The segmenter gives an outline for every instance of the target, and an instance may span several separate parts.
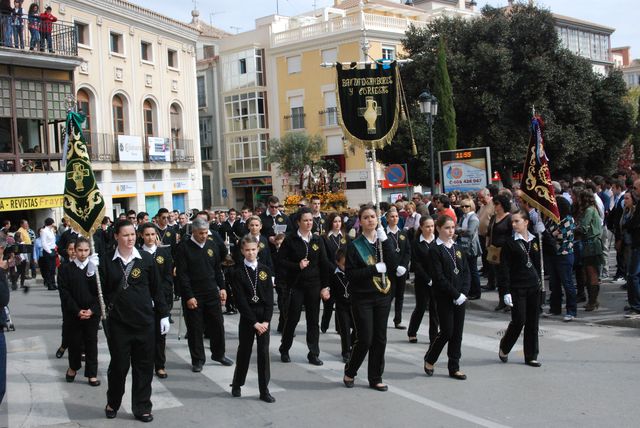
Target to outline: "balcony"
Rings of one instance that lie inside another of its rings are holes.
[[[318,112],[320,117],[319,123],[324,127],[336,127],[338,124],[337,107],[329,107],[325,109]]]
[[[13,17],[9,15],[0,15],[3,29],[6,23],[12,23],[12,31],[5,35],[2,29],[0,48],[0,63],[24,66],[68,70],[72,70],[82,63],[82,59],[78,57],[78,46],[76,29],[73,24],[60,21],[46,24],[36,23],[30,23],[38,28],[29,28],[29,21],[27,17]],[[50,33],[41,31],[50,27]]]
[[[305,129],[305,120],[306,114],[302,112],[298,113],[293,113],[289,115],[284,115],[283,118],[285,122],[285,131],[300,131]]]
[[[178,167],[191,167],[195,161],[193,140],[187,139],[173,139],[157,137],[148,137],[126,136],[129,140],[128,144],[119,145],[117,135],[98,133],[86,133],[85,136],[91,160],[95,162],[107,162],[111,163],[122,162],[147,162],[157,164],[167,163],[184,164]]]

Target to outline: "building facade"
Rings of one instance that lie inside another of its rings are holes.
[[[573,18],[557,14],[553,14],[556,25],[556,29],[562,45],[573,53],[588,59],[591,61],[594,72],[604,75],[608,73],[613,66],[613,58],[611,52],[611,36],[615,29],[610,27]]]
[[[640,87],[640,59],[631,59],[631,48],[627,46],[612,49],[612,58],[616,68],[621,70],[626,84],[629,89]]]

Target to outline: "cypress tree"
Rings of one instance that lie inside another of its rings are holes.
[[[457,148],[456,114],[453,99],[453,94],[452,87],[448,72],[444,38],[440,36],[438,50],[436,70],[434,78],[434,95],[437,97],[439,106],[438,110],[438,118],[437,122],[440,122],[436,128],[438,133],[437,139],[441,141],[443,149],[452,150]]]

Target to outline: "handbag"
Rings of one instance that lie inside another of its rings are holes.
[[[499,265],[501,258],[501,252],[502,248],[492,244],[493,227],[495,223],[495,216],[491,218],[489,226],[489,244],[487,247],[487,253],[486,258],[488,263],[494,265]]]
[[[583,240],[583,245],[582,258],[601,257],[603,254],[603,245],[600,237],[594,237]]]

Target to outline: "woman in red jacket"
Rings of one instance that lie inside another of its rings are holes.
[[[40,51],[45,51],[45,44],[49,45],[48,46],[49,53],[54,53],[52,42],[52,23],[57,21],[57,18],[51,13],[52,9],[49,5],[45,10],[45,13],[40,14]]]

